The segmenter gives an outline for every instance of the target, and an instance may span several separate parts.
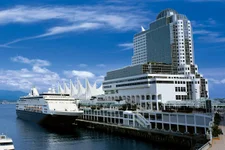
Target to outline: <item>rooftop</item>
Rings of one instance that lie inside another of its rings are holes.
[[[162,11],[158,14],[156,19],[158,20],[159,19],[170,16],[176,14],[178,14],[178,12],[173,9],[169,8],[166,9]]]

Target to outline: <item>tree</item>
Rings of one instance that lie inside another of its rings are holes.
[[[137,105],[136,104],[132,104],[132,109],[134,112],[137,108]]]
[[[214,116],[214,125],[212,127],[212,133],[213,137],[217,137],[222,134],[223,134],[222,130],[218,127],[221,121],[221,117],[217,112]]]
[[[123,104],[122,107],[119,108],[119,110],[126,110],[127,107],[126,104]]]
[[[219,125],[213,125],[212,128],[212,136],[214,137],[218,137],[218,136],[223,134],[222,130],[217,126]]]
[[[215,125],[219,125],[221,121],[221,117],[217,112],[214,117],[214,123]]]

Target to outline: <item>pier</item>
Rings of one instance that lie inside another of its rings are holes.
[[[204,137],[195,135],[195,136],[186,135],[181,133],[171,132],[153,129],[149,130],[150,129],[143,129],[125,126],[99,122],[80,119],[76,119],[76,125],[80,127],[83,127],[102,131],[119,135],[138,138],[147,141],[149,141],[158,143],[162,143],[169,146],[174,149],[184,149],[196,149],[194,148],[197,142],[202,144],[206,143],[206,139]]]

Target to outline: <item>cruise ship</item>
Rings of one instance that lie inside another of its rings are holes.
[[[45,92],[39,95],[37,88],[33,87],[28,95],[20,97],[16,105],[16,111],[18,118],[38,123],[39,124],[47,126],[52,126],[50,127],[57,126],[72,125],[75,121],[76,118],[82,117],[84,111],[80,111],[78,107],[79,103],[79,99],[84,99],[82,100],[88,99],[93,96],[98,95],[103,93],[101,85],[98,89],[95,83],[92,87],[87,79],[85,81],[86,87],[83,87],[80,81],[78,79],[75,86],[71,80],[69,88],[66,83],[63,83],[63,87],[58,83],[58,92],[53,88],[49,88],[48,92]]]
[[[195,63],[194,58],[194,45],[191,22],[185,15],[179,13],[173,9],[165,9],[159,13],[155,20],[149,25],[149,29],[142,28],[141,32],[134,35],[133,44],[133,49],[132,64],[123,68],[107,72],[103,82],[103,86],[104,94],[91,98],[90,101],[80,101],[81,107],[84,112],[83,119],[90,121],[95,121],[105,123],[132,127],[137,128],[143,128],[149,130],[159,130],[167,132],[174,132],[190,134],[200,134],[205,135],[209,133],[212,122],[211,102],[209,98],[208,81],[198,71],[198,67]]]
[[[13,140],[11,138],[7,137],[4,135],[0,135],[0,150],[14,150]]]
[[[45,93],[39,94],[37,89],[33,86],[30,93],[26,96],[20,97],[20,98],[17,103],[16,108],[16,113],[18,117],[19,118],[37,123],[42,125],[51,126],[72,125],[75,121],[75,119],[82,116],[83,112],[78,109],[78,107],[77,100],[68,94],[64,93],[65,94],[55,92],[54,89],[49,89],[49,91]]]

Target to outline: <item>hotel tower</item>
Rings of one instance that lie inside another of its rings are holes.
[[[103,87],[105,94],[105,100],[124,100],[129,103],[138,105],[147,109],[159,110],[159,105],[169,101],[194,100],[205,99],[209,97],[207,80],[202,75],[198,73],[198,68],[194,61],[194,48],[193,35],[191,23],[185,15],[179,13],[172,9],[165,9],[158,14],[154,22],[150,23],[149,28],[145,30],[143,27],[141,32],[134,35],[133,42],[134,46],[132,60],[132,65],[116,70],[108,72],[103,83]]]

